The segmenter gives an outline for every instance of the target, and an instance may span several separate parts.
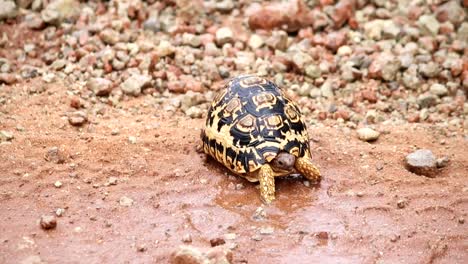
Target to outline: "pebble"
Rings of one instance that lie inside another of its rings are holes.
[[[64,163],[66,159],[64,153],[57,147],[51,147],[47,152],[45,156],[45,160],[51,162],[58,164],[60,164]]]
[[[309,77],[315,79],[321,77],[321,70],[319,66],[314,64],[309,64],[311,65],[306,66],[305,70],[305,74]]]
[[[28,28],[33,29],[43,29],[45,26],[45,24],[39,14],[35,13],[27,13],[24,18],[24,22]]]
[[[284,50],[287,48],[288,44],[288,34],[284,31],[273,31],[271,36],[265,41],[266,45],[276,50]]]
[[[133,199],[130,198],[126,196],[122,196],[119,200],[119,204],[122,206],[128,207],[132,206],[134,202]]]
[[[190,234],[185,234],[182,239],[182,242],[186,243],[190,243],[192,242],[192,238]]]
[[[60,217],[64,215],[65,211],[66,210],[62,208],[58,208],[55,212],[56,216]]]
[[[9,18],[14,18],[17,14],[16,5],[14,1],[4,0],[0,0],[0,20],[6,19]]]
[[[129,136],[128,138],[128,142],[131,144],[136,144],[137,142],[137,138],[134,136]]]
[[[76,126],[81,126],[87,122],[87,115],[85,112],[81,111],[76,111],[69,115],[68,120],[71,125]]]
[[[223,247],[214,247],[209,249],[205,249],[197,248],[190,246],[180,246],[176,251],[171,254],[171,258],[170,263],[179,264],[187,263],[194,264],[206,264],[211,263],[224,264],[233,263],[233,255],[230,249],[227,249]]]
[[[188,33],[184,33],[182,36],[183,43],[186,45],[188,45],[195,48],[200,47],[202,42],[200,37],[196,35]]]
[[[380,134],[380,132],[374,130],[368,127],[364,127],[357,130],[358,137],[360,140],[368,142],[377,140],[379,138]]]
[[[443,168],[447,166],[450,160],[447,156],[443,156],[445,157],[439,158],[436,160],[436,164],[437,168]]]
[[[194,106],[192,106],[186,110],[185,113],[188,116],[193,119],[196,118],[202,118],[203,114],[204,111],[199,108],[200,107]]]
[[[143,252],[147,251],[147,246],[144,244],[139,244],[136,246],[137,252]]]
[[[118,179],[119,178],[113,177],[109,177],[108,182],[107,180],[108,185],[117,185]]]
[[[400,210],[401,209],[405,208],[407,204],[407,200],[403,199],[401,199],[397,201],[397,206]]]
[[[262,37],[256,34],[254,34],[249,38],[248,45],[252,50],[255,50],[263,46],[264,45],[264,41]]]
[[[104,30],[100,32],[99,36],[101,39],[105,44],[114,45],[119,42],[120,38],[120,36],[119,32],[116,31],[108,28],[109,29],[104,29]]]
[[[226,243],[224,239],[222,238],[212,238],[214,239],[210,239],[210,243],[211,247],[214,247],[222,245]]]
[[[16,76],[14,74],[8,73],[0,73],[0,84],[3,83],[8,84],[12,84],[16,82],[17,80]]]
[[[88,80],[87,85],[88,89],[89,89],[94,92],[97,96],[108,96],[112,90],[113,88],[113,82],[104,78],[92,78]]]
[[[259,233],[262,235],[270,235],[274,233],[274,228],[272,227],[262,227],[259,229]]]
[[[169,56],[173,55],[176,51],[176,49],[169,41],[163,40],[162,39],[156,49],[156,53],[161,57]]]
[[[436,159],[431,150],[425,149],[420,149],[406,156],[405,161],[407,169],[412,172],[419,175],[423,175],[429,177],[434,177],[435,175],[437,164]]]
[[[223,27],[217,30],[215,35],[216,43],[220,46],[222,46],[227,43],[231,43],[234,42],[233,33],[231,29],[227,27]]]
[[[56,181],[54,184],[55,187],[57,188],[61,188],[63,184],[62,183],[61,181]]]
[[[51,229],[55,229],[57,225],[57,220],[55,216],[51,215],[42,215],[40,219],[40,225],[42,229],[47,230]]]
[[[11,132],[3,130],[0,130],[0,142],[12,141],[14,138],[14,134]]]
[[[421,94],[417,99],[417,103],[420,107],[421,108],[428,108],[435,105],[437,101],[437,99],[434,95],[430,94]]]
[[[440,25],[434,15],[423,15],[419,17],[418,22],[419,27],[423,30],[424,30],[433,35],[437,35],[438,31],[439,31]]]
[[[442,97],[448,94],[448,90],[446,86],[442,84],[436,83],[435,83],[430,86],[430,91],[431,93],[440,97]]]
[[[152,78],[150,76],[137,74],[133,74],[120,85],[120,87],[124,93],[130,95],[137,96],[141,94],[143,88],[151,84],[151,82]]]

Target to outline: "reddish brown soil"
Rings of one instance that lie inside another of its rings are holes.
[[[190,119],[181,115],[171,116],[151,104],[145,106],[146,98],[142,97],[124,101],[122,109],[107,107],[101,115],[91,115],[89,122],[80,129],[70,126],[65,115],[71,108],[65,85],[34,82],[3,87],[0,93],[9,99],[0,109],[0,130],[14,131],[13,142],[0,144],[0,263],[17,263],[37,255],[43,262],[51,263],[167,263],[170,255],[182,242],[184,235],[191,234],[193,246],[209,247],[209,240],[234,233],[236,239],[226,240],[233,248],[235,263],[465,263],[468,259],[468,230],[466,221],[468,209],[468,141],[460,136],[448,137],[430,125],[404,125],[397,127],[379,127],[386,132],[373,144],[358,141],[354,130],[346,130],[330,123],[317,127],[309,127],[314,161],[322,170],[323,180],[319,186],[306,187],[299,176],[277,180],[277,200],[264,208],[266,218],[254,217],[256,210],[262,206],[256,185],[229,174],[226,169],[196,152],[203,119]],[[431,149],[438,156],[450,156],[450,163],[433,178],[418,176],[405,170],[402,158],[416,147]],[[64,216],[58,218],[57,229],[45,231],[39,227],[38,220],[42,214],[53,214],[58,208],[65,208]],[[43,158],[51,147],[59,147],[66,159],[62,165],[47,161]],[[135,200],[131,207],[121,206],[118,201],[123,195]],[[34,87],[44,87],[45,91],[38,94],[27,93]],[[118,177],[117,185],[106,186],[109,177]],[[261,235],[259,229],[273,227],[273,233]],[[128,136],[136,137],[136,144],[129,143]],[[54,183],[59,180],[64,185],[56,189]],[[115,128],[120,130],[119,135],[110,135]],[[246,188],[234,188],[240,183]],[[147,249],[143,252],[137,251],[142,247]]]

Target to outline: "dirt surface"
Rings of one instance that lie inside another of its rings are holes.
[[[191,235],[192,245],[207,247],[212,238],[224,238],[233,249],[235,262],[308,263],[315,262],[344,263],[462,263],[468,259],[468,234],[465,221],[468,207],[467,164],[467,141],[460,136],[447,138],[429,125],[408,125],[380,128],[386,132],[373,144],[358,140],[354,131],[326,124],[309,127],[314,161],[324,174],[320,186],[304,186],[302,177],[291,177],[277,181],[277,200],[269,206],[262,205],[256,185],[231,175],[220,165],[196,152],[203,120],[168,114],[152,107],[141,107],[134,113],[135,105],[142,105],[144,98],[129,100],[119,109],[108,109],[80,129],[72,128],[62,114],[67,112],[69,99],[61,84],[48,85],[43,93],[32,96],[25,92],[42,81],[27,83],[4,88],[2,93],[15,96],[1,109],[9,114],[1,123],[1,130],[17,130],[13,143],[0,145],[1,165],[1,188],[0,263],[16,263],[35,256],[48,263],[118,262],[164,263],[186,236]],[[434,149],[436,155],[450,157],[449,166],[440,170],[435,179],[419,176],[404,170],[403,157],[415,147]],[[42,214],[54,214],[58,208],[64,209],[63,216],[57,218],[57,228],[49,231],[40,230],[38,222]],[[63,163],[56,164],[47,154],[52,147],[58,147]],[[118,203],[123,196],[133,200],[133,204],[127,207]],[[108,185],[110,177],[118,178],[115,185]],[[60,188],[55,187],[56,180],[63,184]],[[129,137],[137,138],[132,145]],[[121,132],[111,135],[116,128]],[[136,251],[143,246],[144,252]]]

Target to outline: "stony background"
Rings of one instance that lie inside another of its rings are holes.
[[[398,124],[409,122],[430,123],[442,128],[449,134],[466,128],[465,118],[467,111],[466,94],[468,87],[468,25],[466,12],[467,2],[454,0],[400,1],[330,0],[263,3],[259,1],[139,1],[89,1],[57,0],[53,1],[29,0],[16,1],[0,0],[0,17],[3,21],[0,45],[0,82],[9,85],[39,77],[45,82],[65,81],[68,92],[76,96],[70,105],[79,111],[70,122],[79,126],[93,110],[104,105],[118,107],[120,101],[133,96],[145,96],[147,103],[174,112],[180,111],[193,118],[199,118],[203,116],[213,95],[225,79],[241,73],[255,73],[272,79],[300,103],[308,120],[313,124],[323,120],[331,120],[350,128],[381,123]]]

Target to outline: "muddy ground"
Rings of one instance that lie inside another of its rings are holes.
[[[468,205],[467,166],[467,140],[461,136],[447,137],[430,125],[416,124],[380,128],[384,132],[374,144],[358,140],[354,131],[324,123],[309,127],[314,161],[321,170],[324,179],[319,186],[305,186],[303,177],[293,177],[277,180],[277,200],[268,206],[262,205],[256,185],[231,174],[220,165],[195,151],[204,119],[191,119],[180,114],[170,115],[161,110],[143,106],[144,97],[126,100],[120,109],[110,108],[92,118],[88,124],[78,129],[69,125],[63,114],[69,111],[69,98],[62,84],[47,85],[42,93],[32,95],[27,91],[37,85],[44,85],[39,79],[27,83],[3,87],[2,94],[11,96],[1,110],[9,116],[1,121],[1,130],[15,131],[13,141],[0,145],[1,196],[0,263],[34,263],[39,260],[48,263],[91,263],[106,262],[131,263],[166,263],[170,255],[181,244],[209,247],[211,238],[223,238],[233,250],[234,263],[360,263],[464,263],[468,257],[468,233],[466,223]],[[430,148],[439,156],[449,156],[449,165],[438,172],[434,179],[416,175],[404,169],[403,158],[415,148]],[[57,217],[57,229],[46,231],[41,229],[38,222],[42,214],[54,214],[60,208],[64,209],[63,216]],[[123,196],[134,201],[128,206],[119,203]],[[53,147],[60,149],[56,156],[49,151]],[[111,177],[116,177],[116,184],[108,184]],[[58,180],[63,184],[60,188],[54,186]]]

